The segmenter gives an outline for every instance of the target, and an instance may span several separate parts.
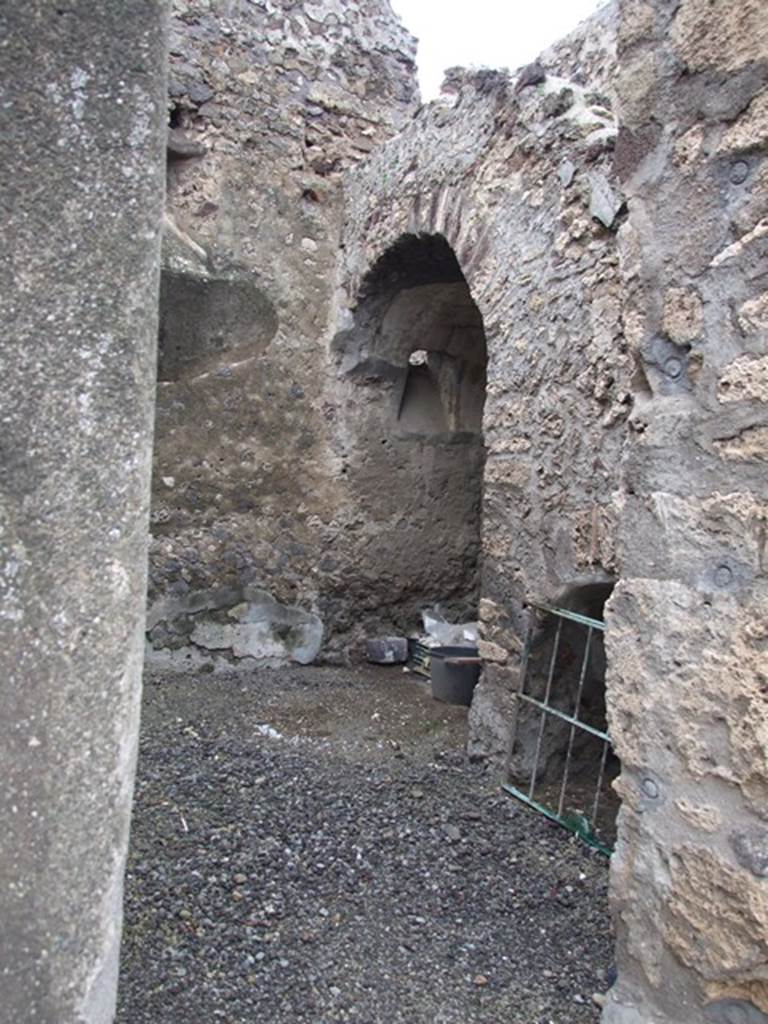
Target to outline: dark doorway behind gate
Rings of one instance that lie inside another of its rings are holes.
[[[571,589],[565,602],[571,607],[530,604],[531,619],[525,645],[509,751],[505,789],[509,793],[574,832],[597,849],[609,854],[614,840],[618,800],[610,784],[618,773],[618,762],[613,752],[606,724],[604,626],[602,610],[613,585],[599,583]]]

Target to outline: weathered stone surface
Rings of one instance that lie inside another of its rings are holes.
[[[514,720],[523,741],[511,764],[529,773],[537,728],[514,704],[524,638],[532,624],[534,680],[541,682],[548,623],[530,605],[544,600],[597,616],[615,580],[607,612],[607,698],[610,731],[623,769],[615,787],[624,801],[612,871],[620,978],[606,1005],[606,1021],[699,1024],[703,1017],[765,1013],[766,911],[760,840],[768,804],[765,752],[766,493],[765,278],[768,255],[768,172],[765,159],[765,23],[758,0],[628,0],[606,9],[515,79],[500,71],[450,69],[444,100],[416,111],[412,42],[383,0],[364,0],[354,11],[334,0],[294,5],[177,0],[173,22],[168,203],[165,220],[149,633],[154,658],[202,666],[360,653],[363,637],[410,631],[424,606],[441,600],[455,621],[479,617],[486,667],[470,713],[470,754],[504,762]],[[75,384],[83,427],[96,481],[115,458],[103,456],[91,388],[112,350],[107,340]],[[35,473],[35,446],[20,443],[24,502],[46,495],[45,519],[72,496],[56,467]],[[104,580],[135,591],[136,543],[95,580],[88,629],[102,630],[103,607],[120,610]],[[87,125],[89,82],[79,73],[51,94],[55,109],[71,94],[76,131]],[[124,489],[98,506],[102,537],[130,505]],[[606,656],[596,643],[584,677],[600,698]],[[107,153],[142,150],[128,123]],[[146,382],[146,361],[122,358],[123,372]],[[570,702],[573,671],[558,681],[564,707]],[[143,469],[127,457],[122,479],[135,482]],[[558,753],[550,737],[542,747],[546,770]],[[143,437],[129,401],[126,430]]]
[[[312,28],[326,7],[288,25],[270,6],[245,18],[203,3],[178,5],[172,48],[172,121],[188,140],[206,146],[205,157],[171,166],[164,269],[151,574],[153,603],[183,584],[195,592],[223,586],[264,585],[280,603],[318,611],[326,626],[325,657],[354,652],[370,628],[414,629],[423,606],[440,600],[455,619],[473,618],[478,592],[482,402],[476,399],[484,362],[483,320],[462,277],[461,258],[446,280],[424,280],[424,291],[403,287],[376,336],[376,304],[358,302],[360,281],[398,236],[381,233],[388,214],[354,206],[354,233],[371,241],[363,258],[333,294],[341,209],[339,175],[402,125],[414,110],[413,43],[387,10],[371,0],[354,25],[337,26],[331,1],[333,32]],[[576,33],[542,59],[549,73],[546,90],[528,90],[526,119],[537,145],[526,159],[526,176],[538,182],[543,152],[552,173],[554,139],[564,139],[574,167],[608,168],[607,143],[616,129],[604,87],[613,69],[611,13],[603,13],[593,29]],[[629,363],[617,347],[619,307],[610,282],[618,275],[611,244],[595,245],[583,193],[572,185],[567,202],[537,186],[527,194],[520,170],[513,194],[520,209],[503,245],[515,247],[515,225],[529,218],[530,261],[545,254],[537,218],[561,227],[568,260],[581,261],[592,276],[582,284],[597,296],[591,316],[597,334],[580,385],[606,422],[592,427],[594,444],[629,411],[609,362]],[[499,135],[484,178],[476,182],[477,210],[465,225],[480,239],[495,181],[510,182],[506,164],[512,144],[496,125],[510,90],[505,74],[455,70],[461,110],[451,121],[464,132],[466,155],[457,159],[438,141],[453,131],[442,103],[407,130],[401,167],[431,148],[436,165],[423,167],[424,214],[433,207],[435,237],[458,208],[443,187],[462,166],[468,182],[491,134]],[[502,387],[486,441],[500,455],[530,445],[527,427],[508,436],[514,403],[505,362],[487,389]],[[424,419],[408,380],[423,388],[405,350],[416,335],[432,338],[424,367],[436,384],[432,414]],[[541,290],[526,287],[519,310],[531,303],[541,332],[552,334],[580,303],[580,293],[564,295],[556,313]],[[505,489],[530,486],[530,466],[497,460],[488,474],[500,507]],[[191,652],[181,610],[178,629],[153,628],[150,642],[164,652]],[[460,305],[467,321],[464,339],[449,340],[449,318]],[[408,187],[400,169],[394,179],[386,155],[374,172],[397,188]],[[552,95],[569,98],[549,131],[547,113]],[[404,234],[416,227],[408,202],[396,216]],[[526,374],[539,355],[522,351],[517,373]],[[198,103],[196,82],[212,90],[214,99]],[[558,489],[554,464],[546,476],[553,498]],[[589,88],[567,78],[587,69]],[[535,369],[527,390],[536,393],[535,377],[552,369]],[[337,335],[328,361],[327,330]],[[550,433],[559,431],[556,417],[548,411]],[[267,60],[258,36],[266,28]],[[472,114],[475,94],[483,116]]]
[[[768,47],[768,27],[765,20],[762,0],[742,0],[738,3],[713,4],[706,0],[684,0],[675,11],[671,27],[670,40],[675,52],[693,72],[710,68],[727,71],[733,71],[750,63],[764,60]]]
[[[728,366],[718,382],[718,397],[721,402],[734,402],[752,400],[764,403],[768,401],[768,355],[760,358],[752,358],[748,356],[741,356]]]
[[[406,638],[394,637],[387,637],[366,640],[366,659],[374,663],[385,664],[405,663],[408,656],[408,642]]]
[[[706,848],[684,843],[670,861],[669,898],[664,936],[665,942],[673,953],[685,964],[705,978],[747,977],[759,972],[763,964],[764,940],[764,924],[768,910],[768,893],[763,883],[741,869],[732,866]],[[717,916],[712,915],[711,896],[718,893]],[[699,940],[705,933],[707,937],[706,943]]]
[[[681,796],[675,802],[676,808],[691,825],[704,832],[715,833],[721,828],[723,820],[723,812],[715,805],[702,804]]]
[[[308,6],[288,31],[268,3],[254,18],[268,45],[256,46],[254,27],[227,12],[228,35],[196,2],[189,8],[205,31],[188,34],[185,15],[177,23],[172,119],[206,154],[171,167],[165,278],[194,290],[224,289],[223,306],[248,281],[234,332],[211,307],[190,325],[166,302],[164,339],[192,338],[182,353],[163,360],[154,517],[153,597],[175,608],[155,623],[150,638],[171,657],[264,650],[273,641],[241,606],[245,587],[266,588],[277,604],[323,618],[327,657],[362,649],[361,638],[415,628],[421,606],[442,599],[470,618],[478,601],[484,671],[470,711],[470,754],[503,763],[508,752],[522,644],[536,600],[576,602],[597,585],[596,614],[616,578],[607,613],[607,701],[610,732],[624,769],[615,786],[625,802],[612,872],[620,977],[607,1002],[605,1021],[699,1024],[708,1007],[729,999],[717,1012],[762,1012],[765,911],[755,844],[768,804],[764,702],[766,384],[765,380],[765,24],[756,1],[629,0],[606,10],[519,75],[451,69],[443,99],[414,114],[411,42],[373,0],[355,25],[320,30]],[[597,646],[588,681],[598,686],[606,661]],[[511,763],[530,769],[530,740]],[[518,737],[537,734],[520,714]],[[692,942],[691,931],[713,937],[710,945]]]
[[[750,832],[734,832],[730,837],[730,843],[739,864],[758,878],[768,878],[768,830],[762,829],[754,829]]]
[[[642,133],[649,122],[676,126],[663,140],[660,136],[625,181],[629,218],[627,232],[622,227],[625,319],[643,362],[633,388],[636,408],[627,442],[617,553],[621,579],[607,606],[609,727],[623,768],[617,786],[623,800],[612,880],[619,978],[606,1009],[605,1020],[690,1024],[705,1020],[762,1020],[766,1008],[764,973],[768,916],[760,850],[768,796],[765,696],[765,614],[766,435],[761,299],[766,262],[764,210],[754,202],[752,183],[762,174],[761,141],[765,86],[765,27],[758,3],[657,2],[639,7],[628,0],[621,7],[621,34],[631,56],[619,79],[618,119],[629,130]],[[643,802],[641,781],[652,766],[666,800],[656,807]],[[682,61],[689,73],[688,87],[679,92],[669,87],[667,74]],[[684,386],[671,387],[664,367],[676,358]]]
[[[60,1024],[111,1024],[116,996],[123,877],[138,732],[160,241],[164,178],[166,10],[162,2],[131,0],[55,4],[33,0],[0,8],[0,72],[4,121],[0,183],[4,257],[0,263],[0,298],[4,335],[0,358],[3,418],[0,481],[0,733],[0,1018],[8,1024],[36,1021]]]
[[[510,732],[514,703],[505,676],[497,676],[494,665],[487,665],[474,692],[469,714],[470,732],[467,751],[471,759],[492,760],[498,764],[505,763],[509,747]]]
[[[664,299],[663,327],[672,342],[678,345],[685,345],[695,341],[701,332],[703,321],[703,312],[699,295],[693,289],[677,288],[669,288],[665,294]]]
[[[167,144],[167,152],[170,158],[189,159],[205,155],[206,151],[206,147],[203,143],[191,140],[185,137],[183,133],[177,129],[171,129],[168,131]]]
[[[361,599],[361,592],[372,591],[381,558],[363,571],[352,564],[360,522],[347,497],[342,460],[332,448],[336,396],[324,393],[330,358],[326,328],[332,304],[341,206],[341,174],[410,118],[417,101],[413,41],[383,1],[365,0],[352,13],[336,0],[304,4],[289,12],[281,3],[232,4],[223,0],[181,0],[173,5],[170,110],[173,137],[183,136],[187,159],[170,161],[161,299],[160,378],[157,409],[151,557],[151,601],[160,603],[179,586],[197,592],[252,586],[265,588],[281,606],[300,608],[327,623],[331,657],[358,646],[366,621],[381,629],[380,603]],[[184,664],[184,651],[196,659],[200,653],[183,628],[187,613],[179,607],[178,629],[153,629],[150,640],[158,652]],[[226,637],[240,650],[251,649],[255,624],[227,623]],[[380,591],[392,590],[385,574]]]
[[[563,186],[567,188],[573,181],[576,169],[572,161],[567,159],[562,162],[558,168],[558,176]]]
[[[546,72],[542,65],[538,62],[534,62],[522,68],[518,75],[515,88],[518,92],[528,87],[542,84],[546,78]]]
[[[742,331],[746,334],[768,331],[768,290],[743,303],[738,312],[738,321]]]
[[[766,1024],[768,1020],[768,1015],[761,1012],[757,1006],[744,1000],[727,999],[719,1000],[708,1005],[705,1014],[705,1019],[713,1024]]]
[[[508,650],[500,645],[486,640],[480,639],[478,642],[478,652],[480,657],[484,660],[490,662],[496,662],[503,664],[507,662],[509,655]]]
[[[623,204],[623,200],[611,186],[605,175],[591,172],[588,176],[590,191],[590,204],[589,209],[590,215],[600,221],[605,227],[610,228]]]
[[[524,597],[554,595],[570,580],[612,558],[610,532],[602,528],[616,486],[623,425],[629,412],[631,361],[623,339],[616,238],[590,219],[587,173],[601,174],[618,196],[608,150],[592,151],[591,133],[616,130],[612,113],[597,98],[611,74],[610,42],[614,28],[606,11],[601,22],[569,39],[542,59],[548,75],[545,89],[523,89],[514,104],[500,80],[492,93],[470,72],[452,71],[453,106],[431,105],[399,136],[372,155],[371,162],[350,174],[341,307],[354,309],[367,270],[401,238],[421,233],[448,239],[483,318],[489,357],[484,418],[483,608],[495,602],[505,610],[485,623],[482,644],[504,671],[504,681],[491,684],[489,671],[476,690],[470,717],[471,750],[502,762],[509,740],[511,690],[517,685],[517,653],[521,650],[520,607]],[[557,118],[548,117],[545,101],[551,82],[553,91],[570,89],[574,102]],[[586,83],[566,78],[579,62],[596,76]],[[571,186],[564,192],[557,178],[565,157],[570,164]],[[583,400],[574,404],[565,398],[575,386]],[[561,466],[574,467],[565,487]]]
[[[148,611],[147,621],[150,643],[147,660],[160,666],[186,665],[190,654],[195,664],[200,663],[200,656],[212,651],[211,668],[232,669],[234,660],[246,659],[244,664],[250,666],[254,661],[277,666],[292,661],[307,665],[317,659],[323,636],[323,623],[319,616],[301,609],[280,604],[270,593],[253,586],[224,587],[193,591],[183,589],[153,603]],[[220,652],[227,656],[222,662]]]
[[[747,109],[725,133],[718,147],[718,152],[729,154],[757,149],[765,146],[768,141],[768,96],[760,95],[754,98]],[[741,183],[737,180],[743,172],[739,172],[736,183]]]

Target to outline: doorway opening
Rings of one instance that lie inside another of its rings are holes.
[[[482,424],[485,395],[487,354],[483,320],[453,251],[443,235],[410,234],[401,236],[373,265],[361,284],[352,327],[336,336],[334,343],[343,395],[339,413],[343,418],[341,470],[364,528],[350,538],[349,562],[366,582],[361,610],[378,625],[410,633],[419,623],[422,609],[436,604],[453,622],[475,619],[478,596],[482,481],[484,462]]]
[[[530,624],[525,645],[508,756],[506,791],[564,826],[601,851],[609,855],[614,841],[618,799],[611,786],[620,771],[607,730],[605,690],[604,605],[613,587],[612,581],[571,586],[555,605],[529,604]]]

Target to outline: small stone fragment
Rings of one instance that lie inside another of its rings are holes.
[[[406,638],[394,637],[383,637],[366,640],[366,657],[369,662],[380,664],[402,664],[407,660],[408,652],[408,643]]]
[[[180,129],[170,129],[168,133],[166,145],[169,156],[179,159],[189,159],[205,155],[206,151],[206,146],[202,143],[187,138]]]
[[[663,327],[671,341],[681,346],[692,342],[701,334],[703,325],[703,310],[701,298],[695,289],[674,287],[667,290],[664,296]]]
[[[558,169],[558,176],[563,187],[566,188],[571,184],[575,176],[576,168],[573,162],[566,158],[560,165]]]
[[[733,832],[730,837],[730,843],[739,864],[751,872],[757,878],[768,878],[768,830],[762,829],[756,829],[750,832]]]
[[[191,101],[198,106],[207,102],[213,98],[214,92],[209,86],[202,82],[195,82],[190,85],[188,89],[188,94]]]
[[[589,211],[591,216],[601,222],[607,229],[612,226],[618,213],[623,205],[623,200],[615,191],[605,176],[598,172],[591,172],[588,177],[590,189],[590,204]]]
[[[574,102],[574,93],[572,89],[568,88],[563,88],[555,92],[548,93],[545,97],[543,103],[543,112],[546,117],[557,117],[562,115],[568,111],[572,106]]]
[[[519,92],[526,87],[541,84],[546,80],[546,73],[542,65],[538,61],[521,68],[515,88],[515,92]]]
[[[738,311],[738,325],[745,334],[756,333],[762,331],[768,331],[768,291],[765,291],[742,304]]]

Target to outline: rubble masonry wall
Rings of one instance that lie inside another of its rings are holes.
[[[620,130],[615,160],[630,209],[620,235],[625,337],[639,359],[623,473],[616,543],[620,580],[607,607],[608,721],[622,763],[619,841],[612,863],[613,904],[618,933],[618,980],[604,1018],[614,1024],[768,1021],[768,827],[766,568],[768,341],[768,30],[761,2],[623,2],[621,10],[617,86]]]
[[[150,573],[149,654],[162,664],[205,666],[313,659],[356,621],[357,598],[350,592],[352,567],[341,555],[345,536],[357,527],[345,509],[340,460],[329,442],[337,412],[324,394],[330,359],[327,334],[339,241],[343,172],[403,125],[415,108],[414,42],[381,0],[307,2],[175,0],[171,28],[169,98],[172,116],[164,254]]]

